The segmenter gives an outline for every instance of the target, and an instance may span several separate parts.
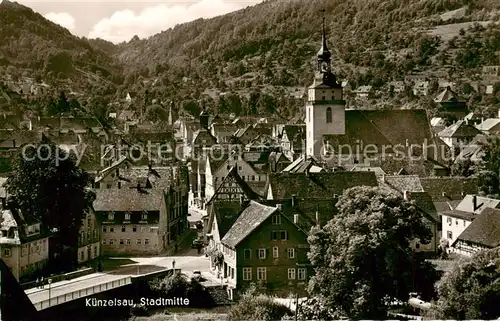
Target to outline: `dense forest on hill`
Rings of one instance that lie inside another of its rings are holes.
[[[289,1],[267,0],[260,4],[211,19],[200,19],[174,27],[146,39],[135,37],[128,42],[116,45],[100,39],[92,40],[75,37],[66,30],[46,20],[29,9],[13,3],[0,7],[0,23],[8,26],[0,31],[0,65],[5,69],[33,68],[41,77],[70,78],[85,88],[109,97],[105,101],[124,96],[127,91],[137,92],[140,98],[135,107],[146,111],[155,101],[174,101],[176,106],[196,115],[203,104],[221,113],[250,114],[276,114],[288,118],[297,113],[304,100],[290,95],[310,84],[314,68],[313,59],[319,47],[323,9],[326,17],[328,42],[334,58],[333,67],[340,80],[348,82],[347,92],[363,85],[371,85],[375,90],[383,89],[364,104],[372,108],[389,108],[393,106],[421,106],[428,101],[412,95],[410,90],[398,95],[391,94],[387,84],[393,80],[401,80],[410,73],[419,73],[431,76],[442,75],[459,83],[460,94],[479,105],[493,105],[500,100],[482,97],[478,93],[471,91],[467,83],[476,80],[479,68],[485,65],[499,65],[500,39],[500,2],[493,0],[303,0]],[[438,90],[433,83],[432,91]]]

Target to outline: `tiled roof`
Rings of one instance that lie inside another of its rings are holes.
[[[415,202],[415,205],[426,214],[427,217],[431,219],[435,222],[439,222],[439,216],[435,206],[430,195],[428,193],[424,192],[410,192],[410,199]]]
[[[305,198],[327,198],[342,194],[346,189],[357,186],[379,186],[374,172],[323,172],[321,173],[298,173],[294,174],[282,173],[269,174],[268,185],[271,187],[273,199],[279,199],[290,198],[294,195]]]
[[[0,143],[0,148],[17,148],[23,145],[31,143],[35,143],[39,141],[40,135],[36,131],[22,130],[18,130],[6,133],[7,137],[4,137]]]
[[[250,203],[241,213],[229,230],[222,239],[220,242],[230,247],[234,248],[274,213],[278,210],[276,207],[265,206],[254,201],[250,201]]]
[[[61,117],[60,120],[60,129],[63,130],[85,130],[95,128],[101,128],[102,126],[96,118],[90,117]]]
[[[462,200],[466,194],[477,194],[478,190],[478,180],[475,178],[447,177],[422,177],[420,180],[424,191],[430,194],[434,202],[442,201],[443,202],[454,200]]]
[[[323,168],[315,158],[311,156],[300,156],[283,170],[284,173],[303,173],[312,172],[311,170],[314,166],[315,167],[322,169]],[[317,170],[313,172],[321,172],[323,170]]]
[[[252,189],[250,185],[239,176],[236,167],[233,166],[226,176],[224,178],[218,187],[211,199],[206,203],[208,204],[212,203],[216,198],[217,194],[224,188],[226,183],[231,179],[234,179],[245,195],[247,199],[253,199],[251,200],[259,199],[261,196]]]
[[[479,214],[486,208],[496,208],[500,207],[500,199],[494,199],[480,196],[470,195],[466,195],[463,199],[458,205],[455,209],[461,211]],[[476,208],[474,208],[473,200],[475,196],[476,200]]]
[[[298,220],[296,224],[299,227],[304,231],[309,232],[311,228],[319,223],[321,227],[325,225],[338,213],[336,206],[338,199],[334,198],[321,199],[309,197],[304,198],[296,197],[292,200],[291,198],[279,200],[268,200],[260,201],[261,204],[276,207],[281,207],[280,212],[282,212],[289,220],[294,222],[295,218],[294,215],[298,214]]]
[[[352,171],[365,171],[374,172],[377,176],[381,176],[386,174],[384,170],[380,167],[375,167],[359,165],[355,165],[349,170]]]
[[[500,123],[500,119],[498,118],[491,118],[485,120],[481,123],[477,125],[476,126],[477,129],[483,131],[487,131],[489,130]]]
[[[144,189],[139,191],[135,188],[124,188],[120,189],[96,189],[96,199],[94,202],[94,207],[95,211],[159,211],[164,205],[164,192],[160,189]]]
[[[479,134],[481,134],[481,133],[478,129],[473,126],[468,124],[464,121],[460,120],[446,128],[440,132],[438,134],[439,137],[474,137]]]
[[[479,215],[472,222],[458,238],[455,242],[460,241],[470,242],[492,248],[496,247],[500,245],[500,209],[487,208]]]
[[[239,201],[226,201],[222,202],[214,202],[212,209],[212,215],[216,220],[218,228],[219,236],[222,239],[226,234],[229,230],[238,217],[241,211],[242,207]]]
[[[394,175],[396,176],[388,175],[384,175],[382,176],[377,176],[379,183],[381,187],[387,187],[400,193],[403,193],[404,191],[417,192],[424,192],[423,188],[420,182],[420,178],[416,175]]]
[[[425,110],[345,110],[345,135],[325,135],[325,140],[327,140],[331,146],[335,148],[343,144],[351,146],[359,146],[361,141],[364,145],[372,144],[376,146],[389,145],[423,144],[427,139],[427,142],[432,141],[432,134]]]

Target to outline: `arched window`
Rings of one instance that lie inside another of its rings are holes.
[[[331,107],[328,107],[326,111],[326,122],[328,123],[332,123],[332,111]]]

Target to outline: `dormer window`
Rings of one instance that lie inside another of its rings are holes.
[[[142,220],[147,220],[148,218],[148,214],[146,213],[142,213]]]
[[[109,213],[108,215],[108,219],[109,221],[113,221],[114,219],[114,213]]]
[[[326,111],[326,122],[328,123],[332,123],[332,111],[331,107],[328,107]]]
[[[129,213],[125,213],[125,219],[126,221],[130,220],[131,214]]]

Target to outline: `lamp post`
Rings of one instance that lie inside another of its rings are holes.
[[[51,287],[52,279],[48,279],[48,292],[49,302],[49,306],[51,306]]]

